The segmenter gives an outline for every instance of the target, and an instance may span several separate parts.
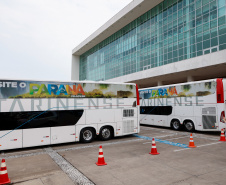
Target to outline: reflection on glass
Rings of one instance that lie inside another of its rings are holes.
[[[216,52],[210,48],[217,46],[218,50],[226,49],[226,21],[225,0],[173,0],[169,1],[165,0],[164,1],[124,27],[82,55],[80,57],[80,69],[79,80],[106,80],[148,69],[194,57],[213,52]],[[205,52],[204,50],[209,50]]]

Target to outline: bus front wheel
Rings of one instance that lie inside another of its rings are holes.
[[[186,130],[190,132],[194,131],[195,129],[194,125],[192,121],[189,120],[185,122],[184,125]]]
[[[80,134],[80,140],[84,143],[88,143],[93,141],[94,137],[94,130],[91,128],[86,128],[82,129],[82,130]]]

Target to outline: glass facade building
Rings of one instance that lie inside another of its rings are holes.
[[[79,76],[79,80],[106,80],[156,67],[192,58],[221,50],[226,49],[226,0],[165,0],[112,35],[85,53],[80,56]]]

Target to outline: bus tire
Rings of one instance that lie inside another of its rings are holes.
[[[171,121],[171,127],[175,130],[180,130],[181,129],[181,125],[179,120],[175,119]]]
[[[90,128],[83,128],[80,133],[80,138],[81,142],[85,143],[89,143],[93,141],[95,132],[94,133],[94,129]]]
[[[113,134],[112,128],[110,127],[103,127],[100,129],[100,133],[99,136],[102,141],[110,140],[112,138]]]
[[[187,122],[186,120],[184,124],[186,131],[191,132],[195,130],[194,124],[191,120],[187,120]]]

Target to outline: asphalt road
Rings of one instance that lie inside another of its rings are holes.
[[[90,144],[74,143],[38,147],[7,151],[0,153],[0,158],[5,158],[9,177],[12,183],[18,185],[70,185],[77,184],[118,185],[149,185],[153,184],[164,185],[203,185],[226,185],[226,142],[220,142],[220,133],[193,132],[194,143],[198,147],[194,148],[188,148],[190,137],[190,133],[183,131],[174,131],[170,129],[159,127],[141,126],[141,132],[136,135],[132,135],[113,139],[109,141],[102,141],[96,140]],[[102,144],[104,158],[107,165],[103,166],[98,166],[94,163],[98,161],[99,147]],[[152,144],[152,136],[156,141],[157,151],[161,154],[157,155],[150,155]]]

